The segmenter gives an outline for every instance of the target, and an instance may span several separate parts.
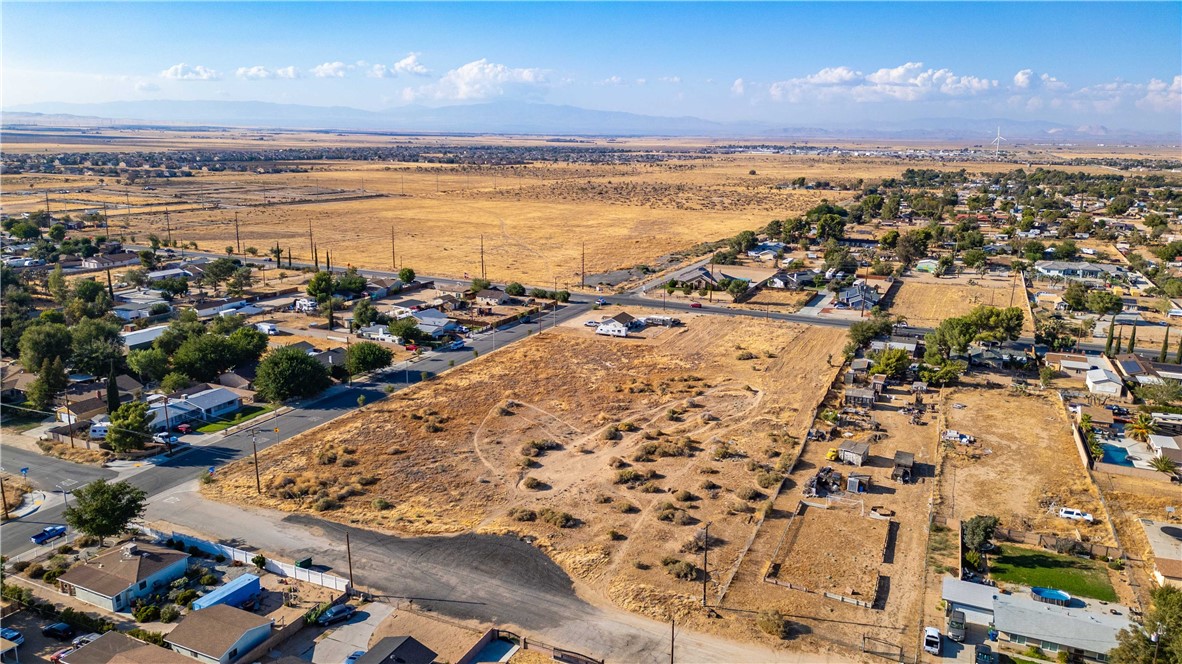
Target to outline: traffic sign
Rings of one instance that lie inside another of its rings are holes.
[[[29,469],[28,467],[24,467],[20,469],[20,474],[21,472],[22,476],[27,476]]]

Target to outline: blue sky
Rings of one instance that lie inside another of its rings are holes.
[[[517,99],[659,115],[692,115],[720,121],[753,120],[822,126],[917,121],[933,117],[1003,117],[1177,132],[1182,121],[1182,3],[655,3],[415,3],[143,3],[29,4],[3,3],[3,93],[6,106],[48,101],[89,102],[144,99],[219,99],[350,106],[374,110],[409,104],[439,105]]]

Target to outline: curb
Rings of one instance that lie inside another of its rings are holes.
[[[38,511],[48,498],[48,495],[42,491],[35,491],[25,494],[23,499],[21,505],[13,509],[9,510],[10,518],[6,521],[15,521],[32,514]]]

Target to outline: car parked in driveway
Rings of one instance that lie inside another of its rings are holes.
[[[351,605],[345,604],[331,606],[325,610],[317,620],[318,624],[325,626],[348,620],[356,613],[356,608]]]
[[[41,545],[65,535],[67,531],[67,526],[63,525],[53,525],[45,528],[41,531],[37,533],[30,538],[33,544]]]
[[[68,624],[63,622],[58,622],[46,626],[42,628],[42,634],[47,637],[55,638],[59,640],[64,640],[72,638],[75,633],[74,629]]]
[[[73,647],[81,647],[90,643],[96,640],[101,636],[97,633],[88,633],[73,639],[71,643]]]
[[[10,628],[2,628],[0,631],[0,638],[7,640],[18,646],[24,643],[24,636],[20,631]]]
[[[75,650],[75,648],[71,646],[59,650],[55,652],[51,655],[49,659],[51,663],[57,664],[62,662],[62,658]]]
[[[989,645],[985,644],[979,644],[974,647],[975,656],[974,658],[975,664],[997,664],[998,661],[996,653],[994,653]]]
[[[925,652],[938,656],[940,655],[942,638],[938,629],[934,627],[925,627],[923,644],[923,648]]]

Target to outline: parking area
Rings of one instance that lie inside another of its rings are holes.
[[[988,640],[988,628],[984,625],[967,623],[966,636],[964,641],[959,643],[948,638],[946,626],[940,626],[942,636],[941,655],[937,657],[929,654],[925,654],[926,661],[934,663],[943,663],[954,662],[968,664],[974,664],[974,646],[981,644],[987,644],[995,653],[997,649],[997,643]]]
[[[355,615],[347,621],[326,629],[310,644],[304,643],[305,647],[296,655],[302,659],[317,664],[341,664],[352,652],[368,650],[371,637],[377,628],[395,609],[392,605],[380,603],[371,603],[360,607]]]
[[[4,658],[4,662],[48,662],[54,653],[70,647],[70,639],[62,640],[46,637],[41,634],[41,628],[55,621],[42,618],[27,610],[22,610],[5,617],[2,624],[5,629],[16,629],[24,638],[24,642],[16,649],[16,657],[9,655]]]

